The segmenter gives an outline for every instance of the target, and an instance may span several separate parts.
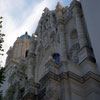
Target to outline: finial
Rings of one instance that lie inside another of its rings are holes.
[[[56,8],[62,9],[63,8],[60,2],[58,2]]]
[[[26,35],[29,33],[26,31],[25,34]]]
[[[46,12],[50,10],[46,7],[43,11]]]
[[[71,1],[70,6],[74,6],[72,5],[76,4],[77,0],[72,0],[72,3]]]

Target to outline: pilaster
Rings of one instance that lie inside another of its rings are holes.
[[[94,63],[96,63],[92,60],[95,60],[92,49],[91,48],[88,43],[88,42],[85,31],[83,30],[85,30],[83,26],[83,24],[81,18],[81,14],[82,10],[81,9],[81,5],[77,5],[78,0],[77,2],[76,0],[74,1],[73,2],[73,6],[74,6],[73,10],[73,14],[75,19],[77,32],[78,34],[78,38],[80,46],[80,49],[78,53],[79,63],[80,65],[83,61],[88,60]]]
[[[86,34],[85,36],[86,32],[85,34],[82,23],[80,16],[80,11],[79,7],[75,6],[74,9],[74,13],[76,25],[78,36],[80,47],[80,48],[84,48],[83,47],[88,45],[87,39],[86,38]]]
[[[65,28],[64,24],[64,20],[63,16],[64,18],[63,13],[62,7],[60,3],[58,3],[56,8],[56,12],[57,24],[57,31],[60,37],[60,48],[61,56],[60,54],[61,58],[61,61],[67,61],[67,53],[66,55],[67,51],[66,45],[65,34],[65,30],[64,26]]]

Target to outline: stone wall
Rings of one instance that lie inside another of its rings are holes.
[[[84,16],[82,10],[81,4],[77,0],[73,0],[69,7],[64,7],[64,9],[60,3],[57,4],[56,9],[51,11],[47,8],[44,9],[44,13],[42,15],[37,28],[36,31],[31,38],[20,40],[16,40],[21,42],[18,44],[16,48],[16,41],[15,43],[13,49],[15,51],[14,55],[20,56],[20,59],[16,60],[8,61],[7,65],[6,66],[6,71],[8,67],[9,69],[14,71],[9,75],[8,75],[10,86],[7,90],[11,92],[10,93],[14,93],[11,97],[8,91],[7,93],[6,93],[9,98],[6,100],[61,100],[90,100],[93,96],[92,100],[99,100],[100,94],[100,78],[97,66],[95,60],[93,52],[90,41],[89,42],[88,33],[85,25]],[[29,51],[26,58],[25,53],[29,48]],[[11,89],[11,86],[14,86],[15,83],[17,83],[13,89]],[[22,35],[20,39],[24,38],[23,37]],[[24,46],[22,46],[22,43],[24,43]],[[26,37],[26,35],[23,36]]]

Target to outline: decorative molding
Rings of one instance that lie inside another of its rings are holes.
[[[57,81],[61,80],[60,79],[59,75],[56,74],[50,71],[45,75],[44,76],[41,80],[40,78],[40,83],[44,83],[49,79],[53,79]]]
[[[82,83],[83,82],[83,78],[80,76],[74,73],[69,71],[70,72],[65,72],[60,74],[59,77],[60,75],[60,80],[72,78],[70,79],[73,79]]]
[[[100,75],[98,75],[92,72],[89,72],[83,76],[84,81],[86,81],[91,78],[99,82],[100,82]]]
[[[45,83],[47,80],[52,79],[56,80],[57,81],[62,81],[64,79],[69,80],[67,79],[72,79],[77,81],[81,83],[82,84],[83,84],[91,78],[96,81],[99,82],[100,82],[100,76],[96,74],[92,73],[94,72],[89,72],[83,76],[80,76],[74,73],[69,71],[70,72],[64,72],[58,75],[52,72],[48,72],[40,81],[41,83]]]
[[[40,85],[32,80],[29,80],[29,81],[28,85],[27,83],[28,87],[24,93],[23,98],[20,100],[30,100],[28,99],[33,100],[33,98],[36,98],[36,95],[34,90],[35,88],[39,88],[40,86]]]
[[[78,52],[78,57],[79,57],[79,64],[81,64],[85,60],[87,59],[93,62],[94,63],[96,62],[94,60],[96,59],[94,58],[93,51],[92,51],[92,48],[88,47],[88,46],[85,46],[80,49]],[[93,60],[94,59],[94,60]]]

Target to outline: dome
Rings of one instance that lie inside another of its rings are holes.
[[[26,33],[18,38],[19,40],[23,40],[24,38],[29,39],[30,39],[31,36],[28,35],[28,32],[24,32]]]

